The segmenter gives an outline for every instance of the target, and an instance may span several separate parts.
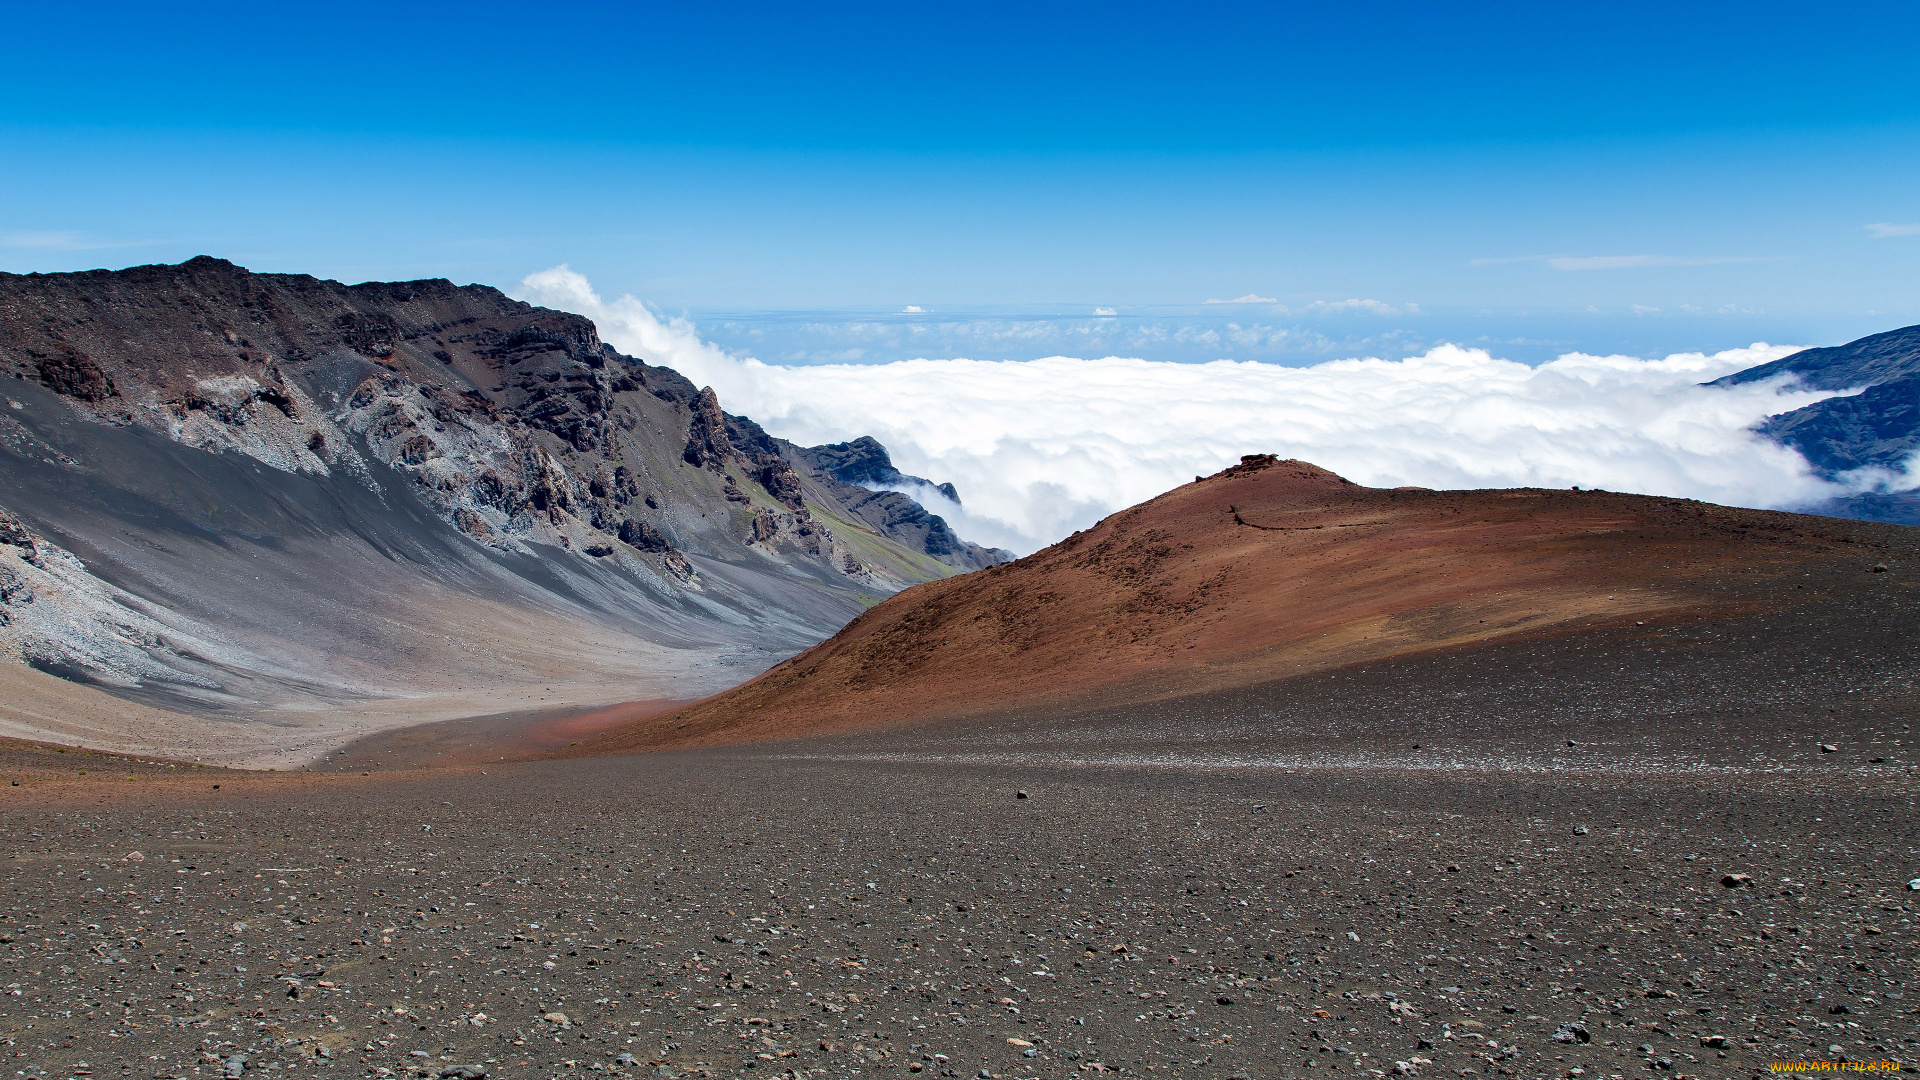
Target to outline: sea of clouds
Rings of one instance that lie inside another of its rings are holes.
[[[1838,485],[1818,477],[1799,454],[1752,433],[1756,421],[1831,396],[1770,382],[1721,388],[1699,384],[1797,350],[1769,345],[1651,359],[1571,353],[1535,366],[1501,359],[1482,349],[1442,345],[1400,360],[1346,359],[1299,367],[1233,360],[1181,363],[1122,357],[1017,360],[920,359],[874,364],[774,365],[716,347],[688,319],[666,316],[631,296],[606,301],[582,275],[562,266],[526,277],[516,294],[527,301],[586,315],[613,346],[715,388],[726,411],[751,416],[772,433],[807,446],[872,434],[888,447],[903,472],[956,484],[965,505],[955,505],[930,488],[910,492],[970,540],[1027,554],[1105,516],[1257,452],[1304,459],[1368,485],[1448,487],[1583,486],[1761,507],[1802,507],[1868,487],[1907,486],[1904,476],[1864,475]]]

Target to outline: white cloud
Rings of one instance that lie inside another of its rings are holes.
[[[1382,301],[1371,299],[1348,299],[1339,301],[1315,301],[1307,305],[1306,311],[1317,314],[1328,314],[1361,312],[1377,315],[1394,315],[1402,313],[1399,309]],[[1417,312],[1417,305],[1409,305],[1410,309]]]
[[[1263,297],[1253,293],[1249,293],[1239,297],[1225,300],[1219,299],[1209,299],[1204,302],[1207,304],[1272,304],[1277,303],[1277,298]]]
[[[1920,224],[1903,224],[1883,222],[1870,224],[1865,226],[1870,236],[1875,239],[1917,235],[1920,235]]]
[[[1260,451],[1309,460],[1364,484],[1448,487],[1583,485],[1754,506],[1803,506],[1847,490],[1817,478],[1798,454],[1752,434],[1755,421],[1829,396],[1765,383],[1709,389],[1698,384],[1795,351],[1770,345],[1657,359],[1569,354],[1536,367],[1497,358],[1482,350],[1446,344],[1405,360],[1348,359],[1302,368],[1233,361],[1187,364],[1118,357],[993,361],[923,359],[871,365],[774,366],[715,348],[685,319],[665,317],[636,299],[601,300],[581,276],[562,267],[529,276],[518,291],[524,299],[589,315],[613,345],[715,387],[727,410],[752,416],[774,433],[807,445],[871,434],[889,447],[902,471],[958,485],[965,509],[948,509],[963,537],[1028,552],[1111,513]]]
[[[924,314],[928,311],[923,307],[918,305],[907,305],[902,312],[904,314]]]
[[[1096,307],[1093,311],[1093,315],[1097,317],[1109,317],[1117,315],[1117,310],[1111,307],[1106,307]]]

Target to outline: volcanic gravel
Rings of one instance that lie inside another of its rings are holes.
[[[1261,1078],[1325,1073],[1643,1076],[1649,1067],[1697,1077],[1758,1073],[1771,1058],[1913,1058],[1920,1002],[1902,986],[1916,959],[1913,779],[1906,770],[1779,770],[1764,775],[1327,769],[999,768],[935,762],[825,760],[737,751],[546,763],[418,776],[40,783],[5,806],[11,856],[0,923],[0,1043],[17,1076],[432,1075],[563,1076],[604,1069],[637,1076],[1070,1076],[1090,1073]]]

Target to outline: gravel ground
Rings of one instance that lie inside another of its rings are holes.
[[[1916,959],[1913,786],[1905,769],[1689,775],[1596,770],[1564,776],[1466,770],[987,767],[936,762],[811,760],[742,751],[528,764],[479,772],[364,778],[42,783],[9,804],[0,1035],[17,1076],[413,1075],[469,1067],[495,1076],[882,1075],[1041,1077],[1099,1073],[1263,1078],[1331,1073],[1555,1076],[1745,1075],[1776,1058],[1879,1059],[1919,1057],[1920,1001],[1905,987]]]

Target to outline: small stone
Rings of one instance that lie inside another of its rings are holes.
[[[1584,1044],[1591,1041],[1591,1031],[1581,1023],[1566,1023],[1558,1026],[1551,1037],[1553,1042],[1562,1043],[1575,1043]]]
[[[1920,891],[1920,876],[1907,881],[1907,888],[1911,891]]]
[[[1730,873],[1723,876],[1719,881],[1726,888],[1754,887],[1754,880],[1750,875],[1742,873]]]
[[[488,1071],[482,1066],[468,1065],[457,1065],[440,1070],[439,1077],[443,1080],[484,1080],[488,1075]]]
[[[245,1072],[249,1058],[243,1055],[235,1054],[225,1059],[222,1063],[222,1072],[225,1077],[232,1078],[238,1078]]]
[[[1230,996],[1225,995],[1221,995],[1215,998],[1215,1005],[1228,1006],[1235,1004],[1235,999]]]
[[[615,1057],[615,1064],[623,1066],[633,1066],[638,1064],[637,1059],[629,1052],[624,1052]]]
[[[1588,835],[1588,829],[1584,826],[1575,826],[1572,831],[1573,831],[1574,835],[1579,835],[1581,836]]]
[[[145,857],[142,852],[135,850],[122,857],[123,861],[137,863],[145,861]]]
[[[1727,1042],[1726,1037],[1721,1035],[1709,1035],[1700,1037],[1700,1044],[1703,1046],[1717,1049],[1725,1047]]]
[[[1019,800],[1025,800],[1029,798],[1029,794],[1024,790],[1018,790],[1015,797]]]
[[[1819,747],[1820,753],[1833,753],[1838,751],[1838,746],[1828,743],[1820,743]]]

